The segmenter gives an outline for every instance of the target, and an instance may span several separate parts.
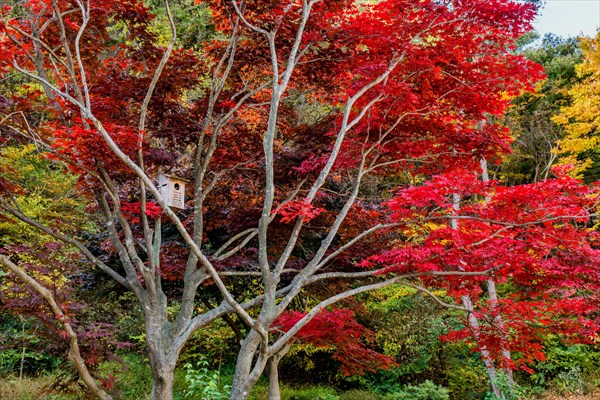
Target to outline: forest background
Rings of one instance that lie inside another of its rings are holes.
[[[1,254],[5,255],[1,300],[0,398],[81,398],[91,393],[89,384],[81,385],[82,368],[74,368],[73,340],[78,341],[89,378],[114,398],[147,398],[157,379],[148,367],[146,319],[131,292],[73,252],[74,243],[60,243],[52,234],[68,234],[84,243],[102,262],[119,271],[110,236],[100,230],[102,201],[82,194],[82,169],[95,165],[84,156],[99,149],[85,139],[85,131],[75,131],[78,111],[56,100],[57,108],[52,112],[52,91],[22,71],[6,71],[2,81],[0,183],[2,187]],[[596,329],[597,301],[590,292],[598,283],[594,240],[586,236],[596,231],[594,216],[586,216],[589,221],[574,220],[590,228],[576,240],[590,241],[591,268],[579,273],[586,279],[569,281],[581,304],[575,317],[558,308],[543,309],[542,302],[517,308],[501,302],[533,289],[520,281],[498,280],[502,313],[487,305],[488,291],[479,300],[480,332],[469,323],[459,289],[464,281],[447,286],[431,281],[410,278],[375,291],[360,293],[320,313],[286,346],[274,366],[265,366],[265,376],[279,370],[280,397],[303,399],[478,399],[534,397],[549,389],[561,397],[571,393],[595,393],[600,385],[600,354]],[[489,150],[488,178],[509,188],[526,187],[546,196],[565,196],[563,187],[552,189],[553,178],[581,197],[594,196],[593,183],[600,178],[600,149],[596,134],[600,120],[600,38],[565,39],[550,35],[535,43],[535,35],[525,32],[510,50],[542,66],[546,75],[525,92],[505,93],[512,105],[501,115],[486,114],[486,123],[477,125],[481,132],[496,124],[508,127],[513,138],[510,154]],[[173,129],[193,130],[189,108],[211,89],[210,79],[192,65],[222,35],[214,19],[217,8],[182,0],[172,2],[170,11],[159,1],[147,3],[156,19],[139,7],[140,31],[150,43],[146,56],[157,64],[166,48],[174,49],[173,70],[165,69],[165,86],[156,89],[164,104],[186,103],[178,113],[150,106],[148,130],[158,133],[152,140],[168,145]],[[174,368],[174,398],[228,398],[241,342],[252,332],[255,313],[223,314],[189,337]],[[423,176],[433,174],[421,157],[418,168],[405,164],[392,175],[376,175],[355,188],[362,207],[335,240],[348,239],[364,228],[365,220],[381,218],[376,209],[369,209],[369,199],[392,199],[398,188],[421,187]],[[312,101],[297,86],[284,102],[286,124],[295,119],[295,126],[280,126],[283,137],[273,138],[277,148],[312,146],[301,129],[324,133],[339,107]],[[352,181],[338,176],[325,186],[332,198],[318,197],[319,207],[281,201],[279,231],[288,232],[289,224],[301,216],[309,224],[332,224],[327,212],[343,210],[345,200],[352,197]],[[310,310],[333,294],[379,283],[376,275],[364,275],[364,279],[349,284],[338,280],[306,287],[277,322],[275,336],[288,330]],[[234,154],[216,154],[222,173],[243,169],[243,178],[232,190],[219,189],[218,206],[237,201],[250,208],[263,200],[252,196],[257,160],[240,162],[246,152],[257,152],[255,144],[241,143]],[[263,284],[254,270],[237,277],[231,265],[253,259],[256,244],[248,231],[247,250],[219,267],[228,291],[240,300],[262,294]],[[168,295],[181,295],[181,253],[177,230],[166,219],[159,229],[164,237],[163,288]],[[140,205],[135,179],[112,176],[121,187],[123,225],[138,229],[161,213],[156,204]],[[452,193],[452,176],[431,183],[426,191],[451,200],[447,209],[459,209],[458,190],[482,203],[490,191],[461,175]],[[218,258],[220,247],[234,228],[251,228],[252,212],[236,214],[239,226],[229,227],[226,219],[210,221],[206,251]],[[390,266],[389,254],[369,258],[369,247],[377,248],[374,240],[343,261],[343,274],[360,274],[371,262]],[[193,302],[197,313],[221,308],[223,296],[208,279]],[[303,179],[318,165],[318,155],[292,151],[283,162]],[[186,163],[186,142],[179,154],[167,154],[158,146],[146,155],[149,164]],[[297,261],[314,252],[321,234],[318,227],[312,228],[292,255]],[[263,129],[260,113],[245,109],[235,128],[245,133]],[[440,226],[403,226],[402,240],[410,239],[417,246]],[[131,45],[126,21],[111,20],[107,12],[110,40]],[[265,377],[256,382],[250,398],[275,398]],[[17,279],[9,265],[22,269],[49,292],[42,296],[33,283]],[[145,74],[134,65],[120,65],[117,57],[103,60],[113,68],[129,68],[134,79]],[[221,116],[237,112],[235,101],[225,100],[217,104]],[[166,308],[168,320],[181,313],[182,304],[172,300]],[[500,326],[505,324],[521,334],[509,345]],[[421,207],[423,192],[403,192],[414,207]],[[19,4],[3,10],[5,24],[11,25]],[[337,174],[356,171],[358,167],[347,159]],[[43,234],[28,218],[57,228]],[[562,327],[550,315],[554,312],[575,324]],[[268,99],[255,91],[252,105],[257,109]],[[329,144],[324,138],[314,150],[326,154]],[[45,130],[63,128],[62,136],[50,138]],[[492,378],[486,358],[494,359],[498,363]],[[177,27],[177,38],[171,34],[169,14]],[[296,184],[287,176],[276,176],[285,185]],[[478,280],[469,289],[486,287],[486,280]],[[127,102],[97,106],[129,108]],[[535,323],[546,324],[546,329],[528,330]],[[485,350],[496,346],[498,354],[485,356]],[[151,122],[161,116],[171,127]],[[195,82],[194,87],[182,87],[181,79]],[[510,346],[513,353],[507,366],[505,350]],[[309,72],[301,71],[306,82],[315,79]],[[66,29],[81,29],[74,20]],[[103,92],[106,98],[126,95]],[[519,316],[536,311],[531,320]],[[3,40],[11,30],[3,26]],[[443,156],[431,164],[448,162]],[[57,308],[47,308],[51,297]],[[225,89],[234,93],[236,82]],[[82,162],[73,169],[72,158]],[[396,242],[400,235],[387,232]]]

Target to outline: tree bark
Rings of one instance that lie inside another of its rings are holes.
[[[268,400],[280,400],[281,398],[279,380],[278,369],[279,363],[283,357],[287,354],[293,343],[288,342],[278,353],[272,356],[269,360],[268,365],[269,381]]]
[[[498,330],[503,343],[501,343],[501,354],[505,362],[511,360],[511,353],[505,344],[506,336],[504,333],[504,324],[500,313],[497,307],[498,303],[498,299],[495,282],[493,278],[487,279],[487,286],[489,298],[489,303],[491,308],[494,313],[494,324]],[[506,365],[502,368],[507,377],[509,385],[509,390],[513,392],[514,383],[513,372],[510,365]],[[486,158],[482,158],[480,164],[482,171],[482,181],[487,183],[489,180],[489,175]],[[492,199],[487,195],[485,199],[486,205]]]
[[[147,352],[153,376],[153,384],[150,398],[153,400],[173,400],[173,395],[174,372],[179,351],[171,351],[172,337],[172,332],[169,328],[169,322],[167,318],[167,302],[165,297],[159,294],[155,293],[153,294],[148,294],[143,298],[139,299],[143,307],[145,317],[146,337],[146,344]]]
[[[167,368],[163,367],[161,368],[157,368],[153,370],[153,384],[150,398],[153,400],[173,400],[174,368]]]
[[[153,384],[150,396],[151,400],[173,400],[173,392],[174,374],[177,356],[170,355],[164,351],[162,344],[163,341],[159,331],[152,334],[148,335],[146,340],[149,360],[153,376]]]
[[[268,400],[280,400],[281,398],[279,382],[278,369],[278,361],[272,358],[269,362],[269,372],[268,395]]]
[[[479,346],[480,353],[489,379],[490,387],[495,396],[500,399],[505,399],[501,389],[497,385],[498,376],[497,371],[489,351],[485,345],[481,343],[480,334],[479,336],[480,328],[479,321],[472,311],[474,310],[471,298],[468,296],[462,296],[462,300],[464,307],[470,310],[468,317],[468,323],[474,337],[475,341]]]
[[[500,337],[503,342],[501,345],[501,354],[505,362],[512,360],[510,351],[505,344],[506,336],[504,333],[504,324],[500,313],[497,308],[498,300],[495,282],[493,279],[488,279],[487,283],[489,298],[490,307],[495,314],[494,317],[494,323],[499,332]],[[503,368],[508,380],[509,390],[513,390],[514,383],[513,372],[509,365],[505,364]]]
[[[231,400],[244,400],[249,396],[250,392],[262,374],[266,366],[268,360],[261,343],[262,339],[260,335],[253,329],[243,342],[238,357],[232,385]]]

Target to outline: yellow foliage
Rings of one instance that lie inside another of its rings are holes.
[[[13,196],[24,214],[33,219],[62,230],[78,230],[85,227],[90,227],[91,221],[84,213],[85,199],[78,194],[75,185],[77,177],[67,173],[65,167],[59,164],[55,164],[44,158],[33,145],[18,147],[7,147],[0,150],[0,176],[7,180],[16,184],[24,190],[23,194]],[[41,243],[53,240],[49,237],[41,235],[39,231],[28,224],[19,222],[12,218],[6,219],[0,218],[0,242],[5,241],[12,243]]]
[[[414,295],[417,291],[416,289],[400,284],[394,284],[382,289],[375,291],[370,294],[373,298],[377,299],[379,302],[388,301],[404,297],[411,295]]]
[[[599,146],[600,122],[600,33],[594,38],[584,38],[580,44],[584,55],[584,61],[576,67],[577,77],[584,79],[567,91],[572,101],[572,105],[562,108],[559,114],[552,118],[554,122],[564,127],[567,136],[558,142],[557,153],[561,155],[560,164],[572,164],[576,168],[571,172],[575,176],[581,178],[583,173],[590,168],[593,162],[590,156],[592,152],[600,150]]]

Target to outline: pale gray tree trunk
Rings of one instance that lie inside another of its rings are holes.
[[[160,289],[158,282],[154,282],[154,287],[147,286],[149,290],[139,298],[143,308],[145,318],[146,338],[146,345],[147,353],[153,377],[153,384],[150,398],[153,400],[173,400],[173,393],[174,373],[179,351],[173,351],[173,340],[174,332],[167,316],[167,299]]]
[[[480,336],[480,325],[478,319],[472,311],[474,310],[472,301],[470,296],[462,296],[461,299],[464,307],[470,311],[468,315],[468,323],[470,328],[473,333],[475,340],[479,346],[481,356],[489,379],[490,387],[495,396],[501,399],[505,398],[501,390],[497,385],[498,377],[497,371],[489,351],[485,345],[481,343]]]
[[[487,286],[488,290],[490,307],[495,312],[494,319],[494,323],[499,332],[500,338],[504,341],[506,338],[502,317],[498,310],[497,311],[498,300],[495,282],[491,277],[487,282]],[[514,383],[513,373],[512,369],[508,366],[503,368],[506,375],[510,388],[508,388],[512,391]],[[501,353],[502,357],[506,360],[511,360],[511,353],[509,349],[502,342]]]
[[[278,368],[278,364],[273,359],[269,363],[269,375],[268,398],[270,400],[280,400],[281,398],[279,381]]]
[[[472,300],[469,295],[465,295],[460,298],[464,307],[464,308],[468,310],[468,324],[479,347],[481,356],[490,382],[490,386],[492,391],[496,397],[503,399],[504,397],[500,389],[497,384],[497,379],[498,375],[493,360],[490,356],[490,352],[485,345],[481,343],[480,336],[480,325],[478,320],[473,311],[474,311]],[[460,208],[460,196],[457,194],[453,194],[453,207],[457,212]],[[455,219],[451,219],[451,227],[454,229],[458,229],[458,220],[454,218]]]
[[[494,323],[500,334],[500,338],[504,341],[506,338],[502,316],[497,308],[498,304],[498,297],[495,282],[492,276],[487,281],[487,285],[490,307],[494,313]],[[482,171],[482,182],[489,182],[489,173],[486,159],[482,157],[480,164]],[[510,391],[512,391],[514,384],[513,371],[509,366],[503,367],[503,369],[508,381]],[[504,343],[501,343],[501,354],[504,360],[511,360],[511,353]],[[491,197],[487,196],[485,197],[486,204],[491,201]]]
[[[151,394],[151,400],[172,400],[173,398],[174,371],[174,367],[169,365],[161,364],[153,367],[153,384]]]
[[[293,343],[288,342],[278,353],[274,355],[269,359],[268,366],[269,379],[268,396],[268,400],[280,400],[281,398],[279,381],[279,377],[278,373],[279,363],[283,357],[287,354]]]
[[[252,389],[262,374],[267,364],[268,359],[263,348],[262,337],[253,329],[244,340],[241,347],[238,357],[232,385],[231,400],[245,400],[249,395]]]
[[[170,357],[161,344],[162,340],[159,330],[158,334],[149,332],[147,340],[147,347],[148,355],[153,377],[153,384],[150,398],[153,400],[173,400],[173,392],[174,374],[176,362],[176,357]]]

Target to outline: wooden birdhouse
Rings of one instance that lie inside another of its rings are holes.
[[[185,209],[185,185],[188,180],[169,175],[160,174],[158,177],[158,186],[163,200],[169,207],[181,209]]]

